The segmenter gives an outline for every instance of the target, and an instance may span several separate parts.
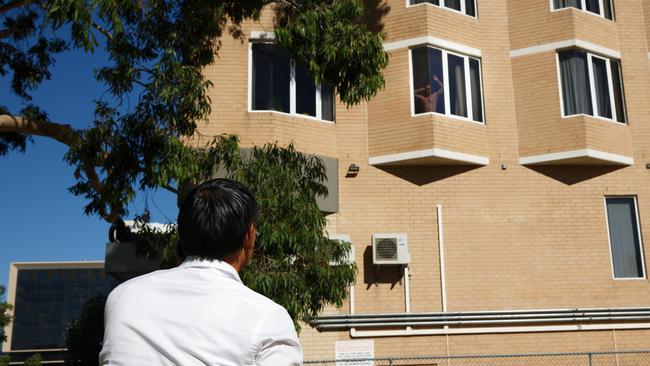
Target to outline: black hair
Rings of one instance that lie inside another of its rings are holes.
[[[185,256],[197,256],[203,259],[217,259],[222,260],[239,249],[243,247],[245,236],[250,226],[256,222],[259,209],[252,193],[243,185],[233,180],[220,178],[208,181],[192,189],[181,205],[178,216],[178,229],[180,249]]]

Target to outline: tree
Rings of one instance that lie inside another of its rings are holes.
[[[6,340],[6,336],[4,333],[4,327],[11,322],[11,317],[8,312],[12,309],[12,305],[5,302],[0,302],[0,343],[5,342]],[[0,286],[0,298],[2,298],[5,292],[4,286]]]
[[[41,366],[41,361],[42,359],[40,354],[34,354],[25,360],[24,365],[27,366]]]
[[[99,365],[99,354],[101,350],[102,344],[104,325],[104,308],[106,300],[105,296],[100,296],[86,302],[78,319],[73,320],[70,324],[66,333],[65,344],[68,350],[66,353],[66,365],[80,366],[89,365]]]
[[[12,308],[12,306],[5,302],[0,302],[0,344],[7,341],[6,337],[4,333],[4,327],[10,323],[12,317],[8,313]],[[0,366],[8,365],[10,361],[10,357],[6,355],[4,356],[0,356]],[[5,288],[2,286],[0,286],[0,298],[2,298],[5,292]]]
[[[21,111],[12,111],[0,105],[0,155],[15,151],[25,151],[32,136],[41,136],[61,142],[70,148],[64,159],[75,168],[76,183],[69,191],[87,199],[85,214],[100,216],[109,223],[128,214],[127,207],[137,190],[164,188],[178,194],[180,201],[188,187],[208,178],[219,168],[250,186],[260,199],[265,217],[260,225],[259,255],[242,276],[248,284],[286,306],[295,320],[307,319],[328,303],[340,304],[345,295],[345,286],[354,279],[354,267],[349,265],[329,265],[329,258],[341,258],[347,247],[338,247],[324,238],[324,219],[317,210],[314,196],[326,194],[322,164],[289,148],[270,145],[254,151],[251,159],[241,159],[236,137],[219,137],[199,150],[188,146],[198,122],[206,120],[210,112],[210,101],[205,92],[213,85],[203,78],[202,70],[213,63],[223,36],[243,37],[239,27],[245,20],[258,19],[265,5],[275,10],[277,43],[287,48],[297,60],[305,63],[317,82],[326,82],[333,86],[342,101],[350,106],[371,98],[385,84],[381,71],[388,61],[380,34],[370,31],[364,23],[364,7],[361,0],[294,0],[272,1],[154,0],[146,2],[123,0],[0,0],[0,76],[11,77],[11,91],[27,104]],[[95,101],[95,119],[88,129],[74,128],[63,121],[52,121],[30,94],[42,81],[51,77],[50,68],[57,54],[71,48],[80,48],[90,52],[99,47],[106,49],[111,61],[95,72],[97,80],[106,86],[108,95]],[[167,261],[175,252],[173,234],[151,233],[141,234],[161,249]],[[138,103],[127,112],[120,108],[121,101],[130,96],[136,97]],[[70,28],[70,39],[58,38],[57,31],[63,28]],[[144,254],[152,246],[143,245]],[[290,300],[298,294],[299,301]]]
[[[202,156],[203,178],[207,179],[214,171],[221,170],[229,177],[248,185],[256,197],[260,208],[255,253],[251,262],[241,273],[242,281],[252,289],[267,296],[285,307],[300,330],[299,321],[307,321],[320,312],[325,304],[340,306],[346,295],[347,286],[354,282],[356,273],[355,263],[345,263],[351,244],[329,240],[325,235],[326,222],[316,203],[316,197],[326,194],[327,190],[323,183],[325,178],[325,167],[320,159],[300,153],[291,146],[281,147],[276,144],[268,144],[260,148],[254,148],[249,154],[241,153],[238,147],[237,138],[233,136],[222,136],[217,139],[208,154]],[[136,238],[140,253],[154,259],[160,252],[167,266],[173,266],[178,252],[176,246],[176,231],[173,225],[165,232],[142,225],[143,231]]]
[[[89,200],[84,212],[99,215],[109,223],[127,213],[127,206],[138,189],[166,188],[176,192],[200,170],[184,141],[193,135],[198,122],[206,119],[210,111],[210,101],[206,93],[212,82],[203,78],[202,70],[214,62],[225,29],[235,37],[244,37],[238,29],[243,20],[258,19],[264,6],[273,5],[277,15],[277,42],[289,49],[296,58],[306,64],[317,82],[325,81],[332,85],[345,103],[351,105],[370,98],[383,86],[384,80],[381,71],[387,62],[380,35],[369,31],[363,23],[364,7],[360,0],[249,1],[171,0],[136,1],[120,0],[0,0],[0,76],[11,77],[11,91],[28,104],[21,111],[13,111],[0,106],[0,155],[12,150],[25,151],[31,136],[43,136],[61,142],[70,148],[64,159],[75,168],[76,184],[69,190]],[[51,121],[29,94],[43,80],[51,77],[50,70],[56,54],[73,47],[92,51],[101,45],[109,53],[110,63],[96,71],[96,79],[106,85],[108,95],[96,101],[95,120],[89,129],[76,129],[62,121]],[[129,95],[138,100],[137,105],[129,111],[120,110],[120,103]],[[55,31],[65,27],[71,30],[71,39],[60,39]]]

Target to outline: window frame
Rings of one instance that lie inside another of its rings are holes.
[[[477,0],[472,0],[474,3],[474,7],[475,15],[470,15],[466,13],[466,7],[465,0],[461,0],[461,9],[460,11],[450,7],[446,7],[446,0],[437,0],[441,3],[444,3],[444,5],[438,5],[431,3],[425,1],[425,2],[415,4],[411,4],[411,0],[405,0],[406,6],[407,8],[414,7],[427,4],[435,7],[444,9],[459,14],[464,15],[471,18],[478,19],[478,7]]]
[[[312,116],[303,114],[296,113],[297,102],[296,71],[296,60],[290,57],[289,74],[289,112],[278,111],[274,110],[259,110],[253,109],[252,105],[254,96],[253,85],[253,44],[258,44],[262,43],[275,45],[275,42],[264,39],[251,39],[248,43],[248,93],[247,109],[249,113],[275,113],[293,117],[297,117],[329,124],[335,124],[336,118],[336,105],[335,94],[333,90],[333,106],[332,121],[322,119],[322,107],[321,84],[315,84],[315,95],[316,101],[315,105],[316,111],[316,116]]]
[[[587,9],[586,4],[586,0],[580,0],[582,9],[570,6],[559,8],[555,8],[554,4],[554,0],[549,0],[551,12],[561,11],[568,9],[572,9],[596,16],[603,19],[614,22],[616,18],[614,6],[614,2],[613,0],[598,0],[599,8],[599,13],[592,12]],[[604,1],[609,1],[612,16],[611,20],[605,16],[603,4],[604,4]]]
[[[486,125],[485,104],[482,68],[482,61],[480,57],[471,56],[449,50],[429,44],[409,47],[408,52],[409,76],[410,92],[409,92],[411,116],[412,118],[425,115],[436,115],[473,123],[482,125]],[[423,47],[432,48],[441,51],[443,76],[445,81],[444,86],[445,90],[443,94],[444,98],[445,113],[434,112],[436,111],[415,114],[414,92],[415,94],[413,75],[413,65],[412,50],[418,48]],[[455,115],[450,112],[450,101],[448,75],[448,53],[464,59],[464,69],[467,111],[468,116],[466,117]],[[477,121],[473,119],[473,115],[469,58],[476,59],[479,63],[479,89],[481,97],[481,109],[483,120]]]
[[[610,257],[610,263],[612,279],[617,281],[622,280],[626,281],[631,280],[647,280],[647,273],[645,263],[645,257],[643,245],[643,236],[641,230],[637,196],[635,195],[609,195],[604,197],[605,221],[607,232],[608,246]],[[608,198],[629,198],[633,200],[634,204],[635,215],[638,240],[641,263],[642,275],[641,277],[616,277],[615,273],[610,231],[609,222],[607,202]]]
[[[575,47],[566,49],[557,49],[555,53],[557,77],[557,81],[560,103],[561,116],[563,119],[584,116],[594,118],[619,125],[628,125],[627,110],[625,100],[625,91],[623,85],[622,70],[622,64],[620,59],[616,59],[618,62],[618,70],[622,100],[623,121],[618,121],[616,107],[612,74],[611,69],[611,57],[602,56],[582,48]],[[593,115],[582,113],[567,115],[564,106],[564,102],[561,71],[560,66],[559,53],[565,51],[571,50],[576,49],[585,53],[587,57],[587,68],[590,90],[590,96]],[[592,62],[594,57],[606,61],[606,66],[609,98],[612,112],[612,118],[605,117],[598,115],[598,108]]]

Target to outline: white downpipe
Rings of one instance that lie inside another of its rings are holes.
[[[442,205],[438,204],[436,205],[437,213],[437,225],[438,235],[439,251],[440,273],[441,298],[442,306],[442,311],[447,313],[446,288],[445,261],[444,254],[444,238],[443,234],[442,213]]]
[[[405,311],[406,313],[410,313],[411,311],[410,294],[410,287],[409,270],[407,265],[405,265],[404,268],[404,276],[405,298]],[[412,330],[412,327],[409,326],[405,329],[408,331]]]
[[[355,314],[355,300],[354,291],[355,287],[353,283],[349,288],[349,310],[350,314]]]
[[[408,266],[404,266],[404,276],[405,298],[405,310],[406,314],[411,312],[410,293],[410,288],[409,271]]]
[[[552,332],[590,330],[605,330],[628,329],[650,329],[650,323],[639,323],[635,324],[625,323],[617,324],[598,324],[576,325],[550,326],[533,326],[511,327],[488,327],[466,328],[454,328],[422,329],[400,330],[372,331],[357,331],[351,328],[350,335],[352,338],[375,337],[415,336],[432,335],[448,335],[471,334],[517,333],[546,332]]]
[[[438,234],[439,254],[441,291],[441,295],[442,311],[447,313],[446,290],[445,261],[444,258],[444,241],[442,219],[442,207],[441,203],[436,205],[437,217],[437,228]],[[445,339],[447,355],[448,357],[450,355],[449,342],[449,333],[445,334]],[[445,326],[444,329],[449,330],[449,326]],[[447,362],[450,366],[450,359],[448,358]]]
[[[355,287],[353,283],[349,288],[349,310],[350,314],[354,314],[355,312],[355,300],[354,293]],[[355,328],[351,328],[351,334],[357,330]]]

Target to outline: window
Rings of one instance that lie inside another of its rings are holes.
[[[553,0],[553,6],[555,10],[559,9],[572,7],[578,9],[592,13],[608,19],[613,20],[613,7],[612,0]]]
[[[558,56],[563,112],[563,116],[585,114],[625,123],[625,111],[620,64],[618,60],[605,58],[580,50],[559,51]]]
[[[483,112],[480,61],[474,58],[453,53],[431,47],[419,47],[411,50],[412,66],[413,100],[414,114],[419,114],[431,112],[464,118],[478,122],[483,122]]]
[[[606,203],[606,213],[614,278],[645,278],[641,237],[638,222],[637,206],[635,197],[609,197],[605,199]]]
[[[475,0],[409,0],[409,4],[412,5],[423,3],[427,3],[432,4],[437,6],[441,6],[445,8],[460,12],[469,16],[476,17],[476,5]]]
[[[251,110],[272,110],[297,115],[308,116],[329,121],[334,121],[334,96],[332,88],[326,85],[316,85],[305,66],[297,63],[291,58],[287,50],[275,45],[266,43],[254,43],[251,45],[252,51],[251,94]]]

